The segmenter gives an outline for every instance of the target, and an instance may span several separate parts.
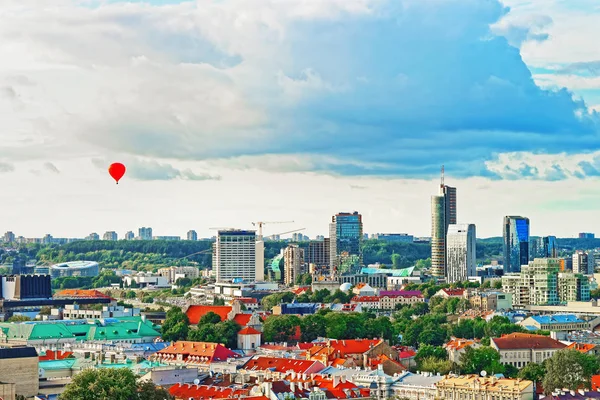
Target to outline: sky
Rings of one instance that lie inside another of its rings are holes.
[[[306,235],[326,234],[332,214],[357,210],[363,214],[364,232],[406,233],[430,236],[430,196],[438,192],[441,165],[445,165],[445,183],[457,187],[458,223],[476,223],[478,237],[500,236],[504,214],[529,216],[532,235],[576,236],[578,232],[594,232],[600,221],[600,50],[596,39],[600,34],[600,4],[595,0],[134,0],[5,0],[0,3],[0,175],[1,188],[0,229],[27,237],[82,237],[92,232],[116,231],[121,235],[142,226],[152,226],[156,235],[180,235],[194,228],[202,238],[212,236],[219,227],[252,228],[252,221],[295,221],[287,224],[265,225],[265,235],[303,228]],[[124,162],[128,172],[117,186],[106,171],[111,162]]]

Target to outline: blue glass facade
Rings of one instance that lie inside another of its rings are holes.
[[[363,231],[362,216],[357,212],[352,213],[340,213],[335,215],[331,221],[335,224],[336,256],[358,256],[359,263],[362,263],[362,255]]]
[[[521,265],[527,265],[529,261],[529,237],[530,227],[528,218],[517,216],[508,216],[504,218],[503,236],[504,246],[504,273],[521,272]]]

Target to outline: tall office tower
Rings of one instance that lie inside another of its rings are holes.
[[[304,262],[304,250],[297,245],[288,245],[284,251],[284,283],[289,286],[294,285],[298,277],[301,273]]]
[[[150,227],[143,227],[138,229],[138,236],[140,240],[152,240],[153,237],[152,232],[152,228]]]
[[[521,272],[521,265],[528,265],[529,261],[529,238],[530,226],[529,219],[521,216],[504,216],[503,233],[504,272],[508,273]]]
[[[213,267],[216,277],[217,282],[228,281],[236,279],[242,279],[248,281],[264,280],[264,253],[261,258],[257,253],[258,242],[264,244],[262,241],[257,241],[256,231],[238,230],[219,230],[214,244],[213,242]]]
[[[342,264],[348,268],[350,268],[362,265],[362,256],[363,230],[362,215],[355,211],[352,213],[339,213],[333,216],[330,226],[330,267],[338,272],[347,272],[340,269]]]
[[[531,261],[536,258],[558,258],[558,251],[557,244],[555,236],[547,236],[545,237],[530,238],[529,251],[529,260]]]
[[[127,231],[124,237],[125,240],[134,240],[135,236],[133,232],[132,231],[128,231],[128,233]]]
[[[197,241],[198,239],[197,232],[195,230],[191,230],[187,232],[187,240],[192,241]]]
[[[432,265],[431,272],[433,276],[442,277],[446,275],[446,237],[449,225],[457,223],[457,203],[456,188],[445,185],[444,180],[444,168],[442,165],[441,176],[440,191],[438,195],[432,196],[431,201],[432,236],[431,240],[432,258]]]
[[[305,262],[308,264],[314,264],[318,270],[324,270],[328,269],[330,261],[330,238],[324,238],[319,240],[310,241],[305,251]]]
[[[582,232],[584,233],[579,233],[578,238],[583,239],[593,239],[595,238],[595,234],[593,233],[588,233]]]
[[[450,283],[455,282],[467,281],[469,276],[476,276],[476,228],[474,224],[451,224],[448,229],[448,233],[446,237],[446,281]]]
[[[595,265],[595,259],[594,254],[582,251],[578,251],[573,254],[572,259],[572,268],[574,273],[584,274],[588,275],[594,273]]]

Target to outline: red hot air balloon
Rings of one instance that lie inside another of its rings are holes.
[[[119,180],[124,176],[126,169],[126,167],[121,163],[114,163],[109,166],[108,171],[109,173],[116,182],[118,184]]]

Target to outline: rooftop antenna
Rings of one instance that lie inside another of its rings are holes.
[[[444,187],[444,165],[442,165],[441,168],[441,187]]]

